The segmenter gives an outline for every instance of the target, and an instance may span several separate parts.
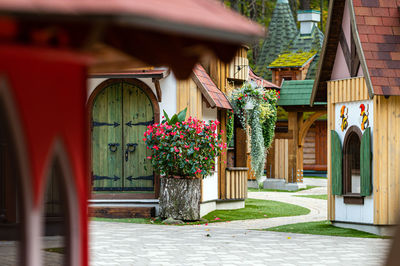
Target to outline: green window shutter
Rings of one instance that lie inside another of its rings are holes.
[[[331,130],[331,167],[332,189],[332,194],[335,195],[342,195],[343,188],[342,183],[342,148],[340,139],[338,134],[335,130]]]
[[[360,192],[361,196],[367,196],[371,195],[372,188],[371,179],[371,131],[369,127],[365,130],[361,140],[360,153],[360,180],[361,190]]]

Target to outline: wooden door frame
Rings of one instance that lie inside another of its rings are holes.
[[[159,197],[160,175],[154,173],[154,193],[93,193],[92,188],[92,181],[91,177],[92,173],[92,129],[91,125],[92,115],[92,110],[94,101],[99,93],[104,89],[109,86],[116,83],[124,82],[139,87],[149,98],[152,104],[154,117],[154,123],[160,123],[160,109],[157,98],[152,89],[146,84],[142,81],[138,79],[134,78],[116,78],[110,77],[98,85],[93,91],[88,99],[87,104],[87,120],[88,128],[89,152],[90,173],[89,180],[89,195],[94,199],[156,199]]]

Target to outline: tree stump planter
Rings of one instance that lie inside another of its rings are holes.
[[[201,180],[197,178],[195,179],[171,178],[162,177],[160,181],[160,196],[159,200],[160,214],[161,219],[172,218],[177,220],[190,221],[200,220],[200,216]]]

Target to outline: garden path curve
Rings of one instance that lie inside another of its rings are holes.
[[[327,220],[327,200],[302,197],[296,197],[299,195],[319,195],[326,194],[326,187],[318,187],[293,193],[285,192],[248,192],[248,198],[278,201],[298,205],[304,207],[310,210],[310,213],[306,215],[269,218],[262,219],[244,220],[227,222],[213,223],[209,223],[207,227],[220,227],[236,229],[263,229],[282,225],[305,222]],[[200,226],[206,226],[205,224]]]

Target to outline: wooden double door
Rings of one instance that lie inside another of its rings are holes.
[[[147,149],[143,140],[143,134],[147,130],[147,126],[154,123],[154,112],[152,102],[144,91],[138,85],[123,81],[117,81],[105,86],[97,95],[93,101],[91,126],[92,134],[92,181],[94,193],[116,193],[120,192],[129,193],[154,193],[155,190],[153,169],[150,161],[146,158],[151,155],[151,151]]]

